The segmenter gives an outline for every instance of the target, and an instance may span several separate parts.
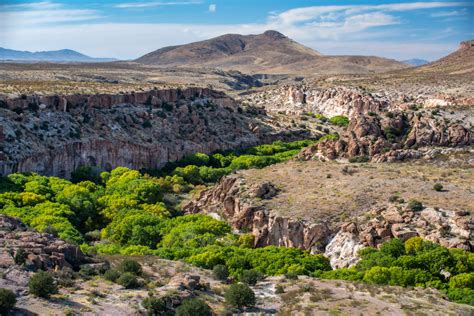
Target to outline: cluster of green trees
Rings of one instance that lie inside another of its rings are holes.
[[[432,242],[426,241],[419,237],[415,237],[403,242],[396,238],[383,244],[380,249],[370,248],[361,249],[361,259],[354,268],[328,271],[318,271],[313,275],[325,278],[367,282],[372,284],[395,285],[407,287],[433,287],[445,292],[450,299],[457,302],[474,305],[474,254],[460,249],[448,249]]]
[[[194,185],[217,181],[222,176],[238,169],[262,167],[292,158],[302,148],[312,143],[311,141],[297,141],[288,143],[276,142],[239,151],[219,153],[208,155],[200,153],[188,156],[180,161],[168,164],[163,170],[155,171],[156,177],[123,167],[116,168],[110,172],[96,172],[92,167],[83,167],[73,173],[73,181],[52,177],[41,176],[33,173],[13,174],[0,178],[0,213],[18,217],[29,226],[43,232],[48,232],[75,244],[81,244],[91,239],[104,238],[119,245],[134,245],[155,248],[162,235],[156,227],[164,219],[177,215],[174,211],[174,205],[164,205],[163,194],[170,193],[182,193],[191,190]]]

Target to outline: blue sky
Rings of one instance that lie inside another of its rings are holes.
[[[456,49],[460,41],[474,38],[474,9],[472,1],[335,1],[290,0],[286,1],[254,0],[215,0],[99,1],[18,1],[0,0],[0,47],[34,51],[70,48],[95,57],[114,57],[122,59],[132,59],[164,46],[181,44],[213,37],[226,33],[257,34],[269,29],[275,29],[295,40],[325,54],[375,55],[398,59],[419,58],[434,60]]]

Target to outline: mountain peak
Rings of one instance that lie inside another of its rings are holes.
[[[264,36],[274,39],[286,39],[287,37],[283,34],[277,31],[273,30],[268,30],[263,33]]]

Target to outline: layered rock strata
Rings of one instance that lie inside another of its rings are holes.
[[[47,175],[69,177],[70,173],[82,165],[93,165],[107,170],[119,166],[135,168],[159,168],[169,161],[177,160],[186,155],[197,152],[209,153],[214,151],[247,147],[276,140],[292,140],[310,137],[308,132],[298,128],[288,129],[274,126],[264,110],[253,107],[241,107],[231,98],[222,93],[208,89],[191,88],[183,90],[177,89],[156,90],[131,94],[107,95],[29,96],[3,99],[0,109],[0,121],[3,156],[0,162],[0,174],[16,172],[34,171]]]

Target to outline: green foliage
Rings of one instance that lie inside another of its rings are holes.
[[[423,208],[423,204],[421,202],[414,199],[411,199],[408,203],[408,208],[412,211],[417,212],[422,210]]]
[[[339,115],[335,116],[334,116],[329,119],[329,122],[335,125],[342,126],[348,126],[349,124],[349,118],[345,116]]]
[[[19,248],[16,252],[14,258],[14,260],[15,264],[20,265],[24,265],[26,261],[27,255],[28,255],[24,249],[23,248]]]
[[[48,273],[43,271],[39,271],[32,276],[29,281],[28,285],[30,294],[32,294],[38,297],[49,298],[51,294],[54,294],[58,292],[57,286],[52,276]]]
[[[142,273],[142,268],[140,264],[136,261],[131,259],[125,259],[119,264],[118,269],[120,272],[125,273],[130,273],[134,275],[141,275]]]
[[[216,280],[224,281],[227,280],[228,276],[229,276],[229,272],[226,266],[221,264],[217,264],[219,265],[215,265],[213,269],[213,275]]]
[[[165,301],[161,298],[153,297],[155,296],[151,296],[144,299],[141,304],[146,309],[147,313],[148,316],[163,315],[174,315],[173,311],[168,308]]]
[[[116,281],[120,276],[121,275],[120,272],[114,269],[110,268],[104,274],[104,278],[112,282],[116,282]]]
[[[333,134],[329,134],[325,135],[320,138],[319,138],[318,142],[320,142],[328,140],[335,140],[339,139],[339,134],[335,133]]]
[[[452,301],[459,303],[466,304],[473,306],[474,306],[474,290],[472,289],[466,288],[462,288],[460,289],[457,288],[453,289],[449,289],[447,292],[448,298]]]
[[[197,299],[187,299],[183,301],[183,302],[176,310],[176,316],[212,316],[213,314],[211,309],[206,303],[201,300]]]
[[[252,286],[257,284],[257,282],[263,278],[262,273],[258,272],[260,271],[255,270],[251,269],[253,270],[245,270],[240,274],[239,279],[240,282],[245,283]]]
[[[136,275],[133,274],[129,272],[125,272],[127,273],[123,273],[116,281],[117,284],[121,285],[127,289],[137,288],[141,285],[140,284],[136,276]]]
[[[241,309],[244,307],[251,307],[255,305],[256,301],[255,294],[251,288],[247,285],[242,283],[236,283],[238,284],[233,284],[229,287],[225,293],[225,302],[229,305]]]
[[[10,290],[8,289],[0,288],[0,315],[7,315],[9,311],[11,311],[14,307],[16,303],[16,297],[14,293]]]
[[[468,288],[472,290],[474,290],[474,272],[470,272],[472,273],[462,273],[454,276],[450,278],[449,283],[449,287],[452,288]]]
[[[433,189],[438,192],[439,192],[443,190],[443,185],[439,183],[437,183],[433,185]]]

